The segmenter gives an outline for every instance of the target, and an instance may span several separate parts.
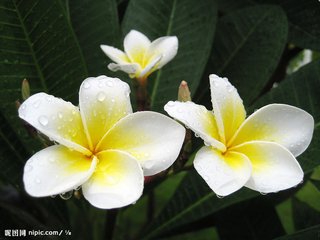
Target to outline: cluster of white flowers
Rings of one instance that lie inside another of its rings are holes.
[[[101,76],[94,78],[88,78],[83,81],[79,93],[79,107],[56,97],[43,93],[32,95],[19,107],[19,116],[24,120],[58,144],[46,148],[33,155],[27,162],[24,169],[23,179],[26,191],[32,196],[39,197],[61,194],[82,187],[83,196],[94,206],[107,209],[121,207],[135,202],[142,194],[145,176],[154,175],[170,167],[177,158],[185,138],[185,128],[179,123],[160,113],[145,111],[133,113],[130,101],[130,89],[128,84],[116,78]],[[244,186],[263,193],[275,192],[295,186],[303,180],[303,172],[295,157],[305,151],[311,140],[314,127],[314,121],[311,115],[299,108],[282,104],[270,104],[258,110],[247,118],[243,103],[236,90],[227,79],[211,74],[210,83],[213,111],[189,101],[185,102],[168,102],[164,108],[167,113],[184,124],[204,140],[205,145],[197,153],[194,160],[194,167],[216,194],[223,196],[233,193]],[[144,81],[154,71],[162,67],[176,55],[178,46],[177,37],[161,37],[152,42],[143,34],[133,30],[124,39],[125,53],[110,46],[102,45],[102,49],[115,63],[108,64],[111,70],[123,70],[131,76]]]

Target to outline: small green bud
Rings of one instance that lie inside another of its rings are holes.
[[[24,79],[22,82],[21,92],[22,96],[22,99],[25,100],[29,97],[30,97],[30,87],[29,83],[27,79]]]
[[[184,81],[181,81],[178,92],[178,101],[184,102],[191,101],[191,96],[189,88],[187,82],[183,80]]]

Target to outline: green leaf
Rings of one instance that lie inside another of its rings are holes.
[[[217,197],[200,176],[194,171],[192,171],[184,178],[171,200],[157,218],[150,225],[143,236],[147,239],[154,237],[167,232],[175,228],[202,218],[218,211],[231,205],[245,200],[259,195],[258,193],[247,189],[243,189],[232,195],[222,199]]]
[[[213,47],[206,71],[207,75],[205,75],[202,83],[208,86],[208,75],[214,73],[222,77],[228,77],[238,90],[246,105],[252,102],[260,93],[272,75],[279,61],[287,39],[288,25],[286,17],[283,11],[278,6],[256,6],[241,9],[233,12],[221,18],[218,23]],[[203,98],[206,94],[205,102],[210,103],[209,88],[200,88],[198,94],[198,99]]]
[[[319,144],[320,146],[320,111],[318,110],[320,105],[320,97],[319,93],[320,85],[320,60],[318,60],[308,64],[286,78],[282,83],[260,99],[254,106],[256,109],[269,103],[286,103],[304,109],[312,115],[315,121],[315,128],[313,138],[311,144],[308,148],[298,159],[305,173],[312,171],[320,162],[318,157],[320,153]]]
[[[73,31],[66,15],[65,6],[58,0],[48,1],[39,1],[1,0],[0,5],[0,99],[1,104],[0,108],[3,118],[3,122],[7,123],[2,132],[1,141],[8,143],[4,146],[6,153],[6,161],[1,161],[0,165],[2,170],[8,168],[5,164],[9,161],[12,166],[18,161],[15,150],[20,153],[25,152],[19,158],[26,160],[34,150],[39,149],[39,145],[35,144],[27,133],[22,121],[18,118],[17,109],[15,101],[20,99],[21,89],[21,83],[24,78],[29,81],[32,93],[44,91],[74,102],[78,102],[78,90],[81,82],[87,76],[87,72],[83,57]],[[13,178],[21,172],[21,168],[15,168],[15,172]],[[26,150],[18,150],[24,148],[28,150],[30,154],[25,154]]]
[[[98,0],[93,2],[88,0],[76,1],[71,0],[69,3],[69,9],[71,21],[75,32],[78,38],[87,66],[88,71],[91,76],[95,76],[107,73],[107,58],[100,48],[101,43],[113,46],[117,46],[119,41],[120,29],[116,4],[115,0]]]
[[[281,237],[275,239],[277,240],[305,240],[310,239],[310,240],[314,239],[318,239],[319,238],[320,226],[320,225],[316,225],[316,226],[311,227],[297,232],[293,234],[288,235]]]
[[[123,22],[122,29],[125,34],[133,28],[144,33],[152,40],[159,37],[167,35],[176,35],[179,40],[179,47],[177,56],[161,70],[154,73],[148,81],[151,86],[151,106],[153,110],[163,111],[163,107],[168,101],[177,99],[178,87],[182,80],[186,80],[193,93],[197,88],[210,52],[216,23],[217,11],[215,1],[179,0],[161,0],[157,1],[141,0],[131,0],[129,4]]]

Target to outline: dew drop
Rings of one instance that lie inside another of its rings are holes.
[[[87,89],[89,89],[91,85],[87,82],[84,83],[84,88]]]
[[[144,165],[146,169],[150,169],[151,168],[154,166],[154,162],[152,161],[146,161]]]
[[[209,181],[210,180],[209,176],[205,175],[204,177],[203,175],[203,179],[206,181]]]
[[[63,114],[60,112],[59,111],[58,116],[61,120],[63,118]]]
[[[31,165],[27,164],[25,167],[24,171],[26,172],[24,173],[28,173],[32,171],[33,167]]]
[[[35,181],[38,185],[39,184],[41,183],[41,180],[38,178],[36,178]]]
[[[125,93],[125,95],[128,99],[130,95],[130,90],[127,90]]]
[[[34,102],[33,103],[34,108],[38,108],[40,106],[41,100],[40,99]]]
[[[60,194],[59,194],[61,199],[66,200],[70,199],[71,198],[73,194],[73,190],[67,192]]]
[[[107,86],[112,87],[115,85],[113,83],[110,79],[107,83]]]
[[[219,195],[215,195],[218,196],[216,197],[222,199],[224,196]]]
[[[195,133],[195,137],[197,138],[200,137],[199,134]]]
[[[210,143],[206,142],[205,140],[204,143],[205,146],[210,146]]]
[[[260,192],[261,195],[266,195],[268,194],[264,192]]]
[[[97,96],[98,101],[103,102],[105,100],[106,96],[104,92],[99,92]]]
[[[175,105],[176,104],[172,101],[170,101],[165,105],[169,107],[174,107]]]
[[[81,186],[79,186],[73,189],[76,191],[79,191],[81,188]]]
[[[40,116],[38,119],[39,123],[43,126],[47,126],[49,121],[47,117],[45,116]]]
[[[54,198],[56,197],[56,195],[52,195],[49,197]]]

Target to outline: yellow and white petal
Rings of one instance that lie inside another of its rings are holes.
[[[223,142],[227,145],[229,145],[228,142],[245,119],[246,115],[242,100],[239,95],[235,87],[231,85],[227,78],[221,78],[216,75],[212,74],[209,76],[210,80],[211,97],[213,109],[215,115],[220,136]]]
[[[41,197],[59,194],[69,191],[76,188],[81,185],[90,178],[96,166],[97,162],[96,158],[90,158],[76,151],[73,151],[61,145],[54,145],[40,151],[33,155],[27,162],[24,168],[23,179],[26,192],[30,195],[36,197]]]
[[[84,80],[80,88],[79,99],[80,110],[87,135],[90,140],[90,147],[93,151],[94,148],[106,133],[115,123],[128,114],[132,113],[132,110],[130,100],[130,89],[128,84],[116,78],[111,78],[104,76],[100,76],[95,78],[88,78]]]
[[[251,173],[251,165],[249,159],[244,155],[240,153],[229,151],[223,154],[221,152],[205,146],[200,149],[196,155],[194,161],[194,166],[197,171],[215,193],[220,196],[226,196],[238,190],[243,187],[250,177]]]
[[[185,136],[185,130],[182,125],[162,114],[145,111],[143,112],[137,112],[127,116],[119,121],[110,131],[105,137],[98,148],[98,152],[104,149],[116,149],[127,152],[136,158],[143,167],[145,176],[152,175],[162,171],[171,166],[178,156]]]
[[[269,141],[278,143],[290,150],[294,156],[297,156],[304,152],[310,143],[312,138],[314,126],[314,121],[312,116],[304,110],[289,105],[281,104],[270,104],[258,110],[248,117],[241,127],[239,129],[232,144],[234,146],[245,142],[254,140]]]
[[[251,178],[246,184],[247,187],[260,192],[265,193],[275,192],[293,187],[300,183],[303,179],[303,172],[299,164],[291,152],[282,146],[276,143],[259,141],[254,141],[245,143],[234,148],[233,151],[236,151],[246,155],[250,160],[253,168]]]
[[[176,56],[178,49],[178,38],[175,36],[167,36],[165,37],[161,37],[155,40],[151,43],[149,48],[145,56],[144,61],[144,66],[160,56],[162,57],[157,65],[157,69],[161,68],[162,67],[170,61]]]
[[[51,139],[61,144],[86,154],[90,154],[87,141],[78,107],[76,107],[70,103],[45,93],[38,93],[33,95],[23,102],[18,111],[19,113],[19,117],[24,120]]]
[[[206,145],[210,145],[222,151],[225,151],[225,145],[219,141],[220,139],[217,128],[216,123],[215,117],[212,111],[208,111],[204,106],[200,105],[190,102],[169,101],[164,107],[165,111],[172,117],[185,124],[190,129],[195,132],[195,134],[203,139]]]
[[[100,47],[105,54],[113,61],[119,64],[125,64],[130,62],[130,61],[126,54],[122,51],[118,49],[111,46],[105,45],[100,45]]]
[[[93,175],[87,182],[82,185],[82,191],[85,198],[95,207],[106,209],[119,208],[136,202],[142,194],[144,179],[143,172],[140,165],[133,157],[126,153],[119,151],[114,151],[111,150],[102,152],[97,155],[99,162]]]
[[[112,71],[120,71],[118,70],[128,73],[130,75],[139,75],[141,71],[141,66],[135,63],[128,63],[120,64],[110,63],[109,65],[108,63],[108,68]]]
[[[141,74],[137,77],[140,79],[143,79],[147,77],[149,75],[158,68],[156,68],[156,67],[159,62],[160,62],[161,58],[161,56],[157,56],[159,57],[156,57],[150,62],[148,64],[140,73]]]
[[[124,40],[124,48],[125,52],[132,63],[138,63],[142,65],[144,57],[145,54],[149,47],[151,43],[149,39],[143,34],[142,33],[135,30],[131,30],[126,36]]]

